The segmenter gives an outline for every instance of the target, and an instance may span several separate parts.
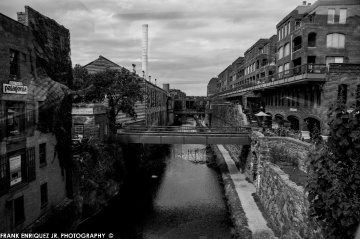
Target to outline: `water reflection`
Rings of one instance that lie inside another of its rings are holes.
[[[78,228],[80,232],[115,232],[116,238],[167,239],[190,238],[203,239],[213,239],[231,238],[231,223],[226,205],[223,198],[223,190],[219,182],[218,174],[211,168],[199,162],[205,162],[207,157],[205,145],[173,145],[170,153],[165,160],[166,164],[163,174],[144,177],[136,176],[123,186],[119,195],[110,202],[107,208],[94,218]]]

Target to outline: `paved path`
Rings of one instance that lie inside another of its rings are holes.
[[[269,239],[276,238],[273,233],[273,232],[266,224],[265,220],[257,206],[251,194],[256,192],[255,186],[245,180],[246,176],[239,171],[236,166],[234,162],[226,149],[221,145],[217,145],[225,160],[227,164],[229,170],[230,176],[233,181],[244,211],[248,220],[249,229],[252,231],[254,239],[261,239],[259,238]]]

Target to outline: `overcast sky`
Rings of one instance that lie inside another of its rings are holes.
[[[297,6],[302,4],[301,0],[166,0],[0,0],[0,12],[16,20],[16,12],[24,11],[24,6],[28,5],[43,14],[53,19],[70,30],[71,40],[71,56],[73,65],[77,64],[84,65],[96,59],[101,55],[118,64],[132,70],[133,62],[137,67],[137,73],[141,72],[142,49],[142,24],[149,24],[149,73],[152,79],[157,79],[158,85],[169,83],[171,88],[179,89],[190,95],[206,95],[206,86],[211,78],[215,77],[238,57],[240,56],[260,38],[268,38],[276,33],[275,25]]]

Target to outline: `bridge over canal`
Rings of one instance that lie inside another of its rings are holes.
[[[117,136],[121,143],[132,143],[155,144],[229,144],[250,145],[251,141],[251,128],[247,127],[210,127],[210,128],[186,126],[125,126],[124,128],[118,129]]]

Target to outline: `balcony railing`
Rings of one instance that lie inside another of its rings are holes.
[[[314,74],[325,74],[327,69],[326,65],[324,64],[305,64],[303,65],[295,66],[295,67],[284,71],[279,73],[257,79],[256,82],[252,81],[236,87],[217,93],[216,96],[221,95],[228,93],[245,89],[261,84],[266,83],[272,82],[293,76],[299,75],[307,73]]]
[[[299,45],[295,45],[293,48],[293,52],[294,52],[302,48],[302,44],[297,44]]]

